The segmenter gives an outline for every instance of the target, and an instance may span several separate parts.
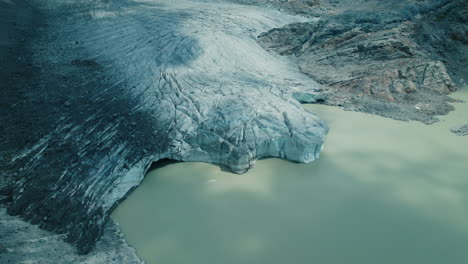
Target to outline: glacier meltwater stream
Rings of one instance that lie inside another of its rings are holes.
[[[278,159],[259,160],[253,169],[240,176],[215,165],[193,162],[164,164],[149,172],[141,185],[114,211],[112,218],[118,222],[130,245],[136,248],[138,255],[147,263],[282,263],[371,264],[468,263],[468,137],[455,136],[449,129],[467,122],[468,104],[457,103],[455,111],[446,116],[440,117],[441,121],[430,126],[415,122],[403,122],[361,113],[343,111],[339,108],[320,105],[304,105],[328,122],[330,130],[320,159],[309,164],[299,164]],[[454,98],[468,101],[468,88],[453,94]]]

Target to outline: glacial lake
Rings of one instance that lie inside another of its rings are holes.
[[[233,174],[215,165],[194,162],[186,163],[162,162],[146,176],[142,184],[113,212],[112,217],[119,225],[128,242],[146,263],[171,264],[183,263],[204,264],[287,264],[311,263],[326,264],[468,264],[468,136],[461,137],[451,133],[449,128],[468,123],[468,103],[457,103],[455,111],[446,116],[440,117],[441,121],[430,126],[417,122],[403,122],[362,113],[344,111],[339,108],[320,105],[304,105],[328,123],[331,128],[319,160],[308,164],[299,164],[278,159],[259,160],[253,169],[242,175]],[[468,101],[468,88],[452,93],[452,97]]]

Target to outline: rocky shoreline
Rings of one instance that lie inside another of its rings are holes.
[[[292,58],[297,64],[301,71],[326,87],[326,99],[320,103],[344,107],[343,109],[370,113],[401,120],[416,120],[429,124],[439,120],[434,115],[445,115],[454,108],[448,103],[453,101],[447,95],[466,82],[468,74],[466,67],[468,60],[467,36],[468,28],[466,1],[403,1],[398,5],[390,5],[384,2],[371,0],[347,5],[349,8],[336,12],[337,8],[327,8],[334,11],[323,12],[317,22],[291,24],[281,28],[273,29],[259,36],[259,43],[267,49]]]

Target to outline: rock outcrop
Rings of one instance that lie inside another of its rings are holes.
[[[402,1],[391,9],[385,4],[375,1],[361,1],[364,5],[348,6],[349,10],[338,13],[323,13],[321,19],[314,22],[290,24],[282,28],[273,29],[259,36],[259,43],[265,48],[283,55],[294,56],[301,71],[328,88],[326,104],[342,106],[346,109],[373,113],[402,120],[418,120],[429,124],[438,120],[433,116],[445,114],[454,108],[447,103],[451,101],[446,95],[455,90],[455,83],[462,84],[468,75],[466,68],[468,51],[466,38],[468,27],[466,1],[460,0],[451,1],[424,1],[418,4],[413,1]]]
[[[244,173],[261,157],[278,157],[299,162],[309,162],[318,158],[328,127],[310,112],[302,108],[298,100],[313,102],[321,99],[320,85],[304,75],[287,59],[265,51],[256,43],[256,36],[269,29],[305,20],[268,9],[231,4],[190,1],[32,1],[44,17],[31,31],[37,33],[27,45],[22,46],[20,58],[11,56],[9,65],[22,65],[1,81],[3,97],[0,120],[2,134],[0,163],[3,178],[12,178],[14,184],[5,188],[11,198],[8,208],[10,214],[19,215],[44,229],[61,234],[82,253],[88,253],[102,233],[109,214],[119,201],[140,183],[150,163],[165,158],[186,161],[203,161],[224,164],[237,173]]]
[[[466,124],[450,129],[450,131],[460,136],[464,136],[468,135],[468,124]]]

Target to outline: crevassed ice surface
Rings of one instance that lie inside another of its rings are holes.
[[[225,1],[192,1],[137,0],[123,4],[118,1],[103,11],[96,10],[90,15],[99,22],[99,27],[83,26],[76,29],[86,42],[94,43],[88,47],[92,54],[99,54],[97,61],[104,65],[109,64],[114,76],[124,76],[132,85],[131,92],[140,102],[139,107],[149,110],[159,127],[168,127],[167,136],[170,140],[168,154],[162,156],[185,161],[206,161],[222,163],[231,167],[234,171],[243,172],[249,168],[252,160],[266,156],[274,156],[296,161],[312,161],[316,157],[327,130],[316,117],[304,111],[292,96],[294,92],[304,93],[312,98],[319,97],[320,85],[300,72],[288,58],[270,53],[259,46],[256,40],[259,34],[273,28],[296,22],[305,22],[305,18],[283,14],[278,11],[257,7],[232,4]],[[317,127],[311,130],[301,124],[306,124]],[[230,150],[219,153],[224,147]]]
[[[321,120],[303,108],[293,97],[297,93],[313,102],[321,96],[320,85],[301,73],[295,64],[284,57],[268,52],[259,46],[255,38],[262,32],[306,19],[263,8],[229,3],[225,1],[165,0],[116,0],[110,1],[78,0],[38,0],[36,4],[44,5],[44,12],[48,14],[47,29],[34,48],[34,61],[39,65],[49,65],[42,72],[52,80],[59,76],[76,76],[77,86],[61,84],[62,90],[54,91],[59,101],[70,96],[70,106],[42,133],[43,137],[21,151],[11,162],[23,168],[10,210],[28,218],[41,219],[59,203],[64,212],[71,207],[79,217],[68,217],[65,221],[49,219],[43,228],[69,234],[67,238],[83,252],[87,251],[100,233],[91,230],[100,230],[109,210],[130,190],[139,185],[149,164],[153,161],[165,158],[187,161],[204,161],[224,164],[239,174],[247,171],[258,158],[272,156],[300,162],[309,162],[317,158],[328,129]],[[44,192],[41,188],[45,181],[43,177],[33,177],[42,169],[49,185],[55,192]],[[65,145],[70,146],[67,156],[56,155]],[[43,164],[55,164],[53,173]],[[63,218],[61,213],[55,213],[56,219]],[[81,162],[63,162],[74,158]]]
[[[259,160],[255,167],[245,175],[237,175],[224,171],[217,166],[203,163],[174,163],[159,167],[148,174],[143,183],[115,211],[112,216],[119,224],[129,243],[135,247],[140,257],[148,263],[322,263],[332,264],[353,263],[404,263],[413,264],[468,263],[468,137],[461,137],[449,132],[450,128],[467,122],[468,104],[456,103],[456,111],[440,118],[441,122],[429,126],[415,122],[402,122],[361,113],[343,111],[339,108],[319,105],[305,105],[307,109],[315,112],[329,123],[331,129],[320,159],[310,164],[299,164],[277,159]],[[468,88],[454,94],[455,98],[468,101]]]

